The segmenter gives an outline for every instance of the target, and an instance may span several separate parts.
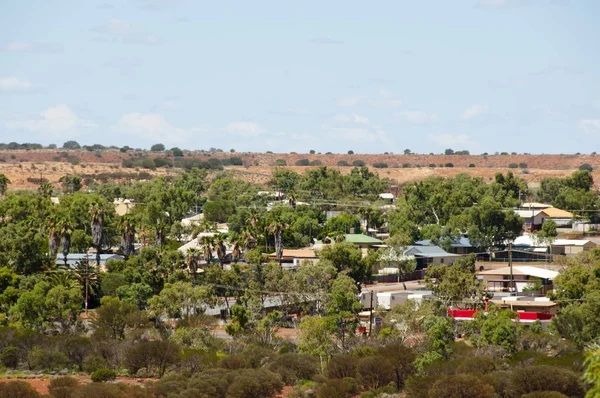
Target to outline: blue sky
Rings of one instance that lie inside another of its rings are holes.
[[[74,139],[83,144],[127,145],[146,148],[157,142],[189,149],[234,148],[239,151],[303,152],[312,149],[322,152],[401,153],[406,147],[418,153],[441,152],[446,148],[467,149],[474,153],[505,151],[537,153],[587,153],[600,150],[600,2],[593,0],[479,0],[295,1],[104,0],[19,0],[0,3],[0,141],[56,143]]]

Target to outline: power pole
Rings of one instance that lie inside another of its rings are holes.
[[[370,293],[370,310],[369,329],[369,337],[371,337],[372,328],[373,318],[373,299],[374,293],[372,290]]]
[[[88,288],[89,278],[89,268],[88,270],[89,264],[89,259],[86,255],[85,268],[85,312],[87,315],[88,309],[88,292],[89,286]]]
[[[510,294],[512,297],[513,293],[513,289],[514,281],[513,276],[512,257],[512,243],[511,241],[508,245],[508,257],[510,273],[510,279],[509,288]]]

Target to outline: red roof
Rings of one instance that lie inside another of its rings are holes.
[[[520,321],[550,320],[555,314],[551,314],[536,312],[517,312]],[[480,311],[472,310],[448,310],[448,315],[455,318],[462,319],[469,319],[473,318],[474,314]]]

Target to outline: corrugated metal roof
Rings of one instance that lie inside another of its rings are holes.
[[[564,218],[569,219],[573,218],[573,214],[567,211],[560,209],[552,207],[543,210],[542,212],[546,214],[548,217],[553,218]]]
[[[452,247],[472,247],[472,246],[468,238],[464,237],[461,236],[459,239],[455,240],[451,244]],[[429,240],[423,240],[415,242],[416,247],[417,246],[431,246],[432,244],[431,240],[427,239]]]
[[[520,207],[520,209],[532,209],[530,208],[537,209],[542,209],[550,207],[552,207],[552,205],[550,204],[541,203],[537,202],[524,202]]]
[[[520,210],[515,210],[515,213],[520,216],[518,217],[525,218],[529,218],[534,217],[540,214],[543,210],[535,210],[537,209],[530,210],[526,210],[518,209]]]
[[[554,280],[558,276],[558,272],[546,269],[530,266],[513,266],[512,271],[513,275],[526,276],[533,276],[538,278]],[[501,268],[485,271],[480,272],[479,275],[497,275],[506,276],[510,275],[510,267],[503,267]]]
[[[358,244],[379,244],[383,243],[383,241],[379,239],[371,237],[367,235],[361,234],[345,234],[345,241],[348,242]]]
[[[405,255],[409,255],[429,257],[454,257],[458,255],[447,252],[440,247],[433,245],[428,246],[408,246],[404,253]]]

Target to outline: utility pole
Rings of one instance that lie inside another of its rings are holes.
[[[89,278],[89,268],[88,270],[89,264],[89,260],[88,256],[86,256],[85,267],[85,312],[87,315],[88,309],[88,292],[89,286],[88,288]]]
[[[370,293],[370,309],[369,328],[369,337],[371,337],[372,328],[373,318],[373,299],[374,293],[372,290]]]
[[[509,288],[510,294],[512,297],[513,293],[513,289],[514,281],[513,276],[512,257],[512,242],[509,242],[508,247],[508,257],[510,273],[510,279]]]

